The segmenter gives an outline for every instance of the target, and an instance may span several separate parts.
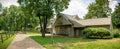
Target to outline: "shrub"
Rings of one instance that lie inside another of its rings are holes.
[[[109,37],[111,35],[108,29],[104,28],[87,28],[82,31],[85,36],[91,38],[100,38]]]
[[[97,28],[97,34],[99,34],[98,37],[99,35],[102,39],[104,36],[110,36],[111,35],[108,29],[104,28]]]
[[[112,30],[114,31],[112,32],[114,37],[116,37],[114,38],[120,37],[120,31],[118,29],[114,29],[116,30]]]
[[[6,31],[2,30],[1,29],[0,33],[6,33]]]
[[[95,35],[96,34],[95,30],[96,32],[95,28],[87,28],[82,31],[85,36],[88,37]]]

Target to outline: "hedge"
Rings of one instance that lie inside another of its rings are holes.
[[[99,27],[101,28],[86,28],[83,30],[82,31],[83,35],[84,35],[89,38],[100,38],[111,37],[111,34],[109,30],[105,28],[103,28]]]
[[[112,34],[113,32],[113,37],[118,38],[116,37],[120,37],[120,31],[117,29],[113,30]]]

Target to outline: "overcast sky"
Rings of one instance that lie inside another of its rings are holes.
[[[71,0],[69,5],[68,8],[69,9],[64,10],[63,13],[71,15],[77,15],[81,18],[83,18],[84,15],[85,17],[85,15],[88,11],[87,7],[89,7],[87,6],[93,2],[95,2],[95,0]],[[0,1],[4,7],[9,7],[11,5],[17,5],[18,7],[19,3],[18,5],[17,0],[0,0]],[[120,0],[110,0],[110,4],[109,7],[112,8],[113,12],[116,4],[117,6],[117,1],[120,1]]]

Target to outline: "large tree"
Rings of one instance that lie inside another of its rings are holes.
[[[119,28],[120,28],[120,3],[118,3],[118,6],[116,6],[115,10],[112,14],[112,22],[114,27]]]
[[[85,17],[86,19],[93,18],[99,18],[106,17],[110,16],[111,10],[109,7],[109,1],[107,0],[95,0],[95,2],[89,5],[88,8],[88,12]]]
[[[6,7],[6,8],[3,9],[1,14],[0,14],[0,31],[2,29],[2,30],[9,30],[9,31],[20,31],[20,30],[23,30],[25,28],[25,26],[27,27],[32,27],[32,28],[35,28],[37,25],[38,24],[38,21],[37,20],[39,20],[38,18],[29,14],[27,14],[22,11],[21,7],[15,6],[14,5],[11,5],[9,8]],[[25,15],[27,15],[27,17]],[[26,23],[27,22],[27,23]],[[26,24],[26,25],[25,25]]]
[[[15,25],[16,27],[16,23],[19,23],[15,21],[20,18],[18,16],[18,15],[20,11],[19,9],[18,11],[18,7],[12,5],[12,6],[9,7],[11,8],[4,8],[2,13],[1,14],[0,19],[1,17],[1,21],[0,24],[2,29],[7,30],[8,30],[8,29],[12,31],[16,29]]]
[[[67,9],[67,6],[69,2],[69,0],[18,0],[18,1],[22,7],[26,9],[25,11],[30,11],[27,13],[34,14],[35,14],[35,16],[39,17],[39,23],[41,28],[42,36],[43,37],[45,37],[46,27],[47,27],[47,23],[54,14],[55,13],[57,15],[59,15],[61,11],[62,12],[66,7]]]

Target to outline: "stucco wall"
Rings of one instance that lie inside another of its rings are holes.
[[[83,37],[83,35],[81,31],[85,28],[74,28],[74,36],[77,37]]]
[[[54,28],[55,30],[56,35],[60,35],[72,37],[84,37],[81,31],[86,28],[89,27],[96,27],[94,28],[99,27],[103,27],[109,29],[110,29],[110,26],[109,25],[101,26],[88,26],[83,28],[77,27],[79,28],[75,28],[69,25],[66,25],[62,26],[57,26]]]
[[[55,26],[56,33],[57,35],[62,34],[69,34],[69,26],[57,26],[56,28]]]

